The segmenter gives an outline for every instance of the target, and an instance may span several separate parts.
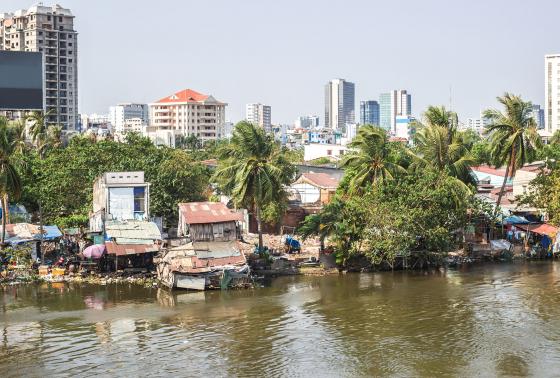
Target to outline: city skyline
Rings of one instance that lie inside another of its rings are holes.
[[[79,113],[107,113],[109,106],[122,102],[151,103],[166,93],[172,93],[182,88],[195,88],[204,93],[211,93],[229,103],[226,117],[234,122],[244,118],[245,104],[254,100],[274,106],[274,123],[290,123],[302,114],[323,114],[323,84],[332,78],[343,77],[356,84],[356,102],[374,98],[394,88],[407,88],[414,96],[414,115],[419,116],[428,105],[450,105],[462,118],[477,117],[482,109],[496,105],[495,97],[509,91],[544,106],[544,88],[543,55],[560,52],[560,45],[547,30],[560,4],[544,0],[533,4],[536,9],[547,10],[538,17],[526,17],[526,5],[497,1],[490,4],[456,4],[454,11],[459,17],[440,18],[441,9],[448,3],[439,1],[369,4],[352,1],[343,4],[311,1],[300,3],[289,1],[264,5],[254,1],[235,3],[219,1],[213,3],[166,1],[165,6],[165,38],[154,33],[154,13],[159,10],[143,1],[110,3],[103,0],[92,3],[70,0],[57,2],[72,10],[80,40]],[[400,29],[376,40],[376,48],[364,57],[352,58],[351,53],[360,51],[360,34],[376,35],[381,30],[388,30],[398,13]],[[330,45],[343,42],[348,54],[329,55],[329,59],[298,59],[315,51],[317,56]],[[5,0],[0,11],[9,12],[32,6],[31,1]],[[192,30],[204,31],[205,39],[182,38],[186,21]],[[287,27],[286,20],[292,18],[296,10],[298,15],[310,22],[304,27]],[[254,50],[251,44],[245,44],[249,37],[262,44],[263,50]],[[275,14],[274,19],[254,17],[265,12]],[[368,11],[375,11],[377,23],[369,22]],[[208,14],[212,10],[212,23],[196,14]],[[95,20],[100,19],[112,27],[100,28]],[[407,40],[406,49],[397,41]],[[342,20],[338,16],[343,12],[349,15]],[[507,6],[507,18],[502,15]],[[43,2],[45,6],[57,3]]]

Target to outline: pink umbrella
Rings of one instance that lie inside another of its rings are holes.
[[[105,245],[92,245],[86,248],[85,248],[82,254],[86,258],[98,259],[102,257],[105,252],[106,248]]]

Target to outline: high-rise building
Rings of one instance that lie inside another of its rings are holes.
[[[78,79],[77,50],[78,46],[77,35],[73,25],[74,17],[69,9],[63,8],[59,5],[44,6],[40,3],[27,9],[19,10],[13,13],[0,13],[0,49],[6,50],[42,52],[44,57],[44,81],[45,110],[50,113],[46,121],[50,124],[58,124],[67,130],[74,130],[79,123],[78,116]]]
[[[380,107],[378,101],[369,100],[367,101],[360,101],[360,124],[365,124],[380,125]]]
[[[113,128],[114,132],[119,133],[123,133],[125,130],[125,121],[132,119],[135,119],[134,124],[138,123],[137,119],[140,119],[143,124],[148,125],[148,104],[128,103],[121,103],[115,106],[111,106],[109,109],[109,120]]]
[[[334,79],[325,85],[325,127],[335,130],[344,130],[346,124],[351,124],[355,123],[355,84],[342,79]]]
[[[246,105],[246,121],[256,124],[261,127],[267,132],[272,132],[271,115],[271,107],[260,103],[251,103]]]
[[[146,131],[149,134],[154,134],[163,135],[167,137],[185,136],[194,135],[203,143],[208,140],[215,140],[223,137],[223,133],[225,118],[225,107],[228,105],[217,100],[213,96],[202,94],[190,89],[186,89],[164,98],[156,102],[149,104],[149,118],[150,124]]]
[[[537,125],[537,129],[544,129],[545,125],[544,116],[544,109],[542,109],[540,105],[534,104],[532,106],[532,115],[536,125]]]
[[[395,134],[396,130],[396,116],[411,116],[411,95],[405,90],[394,90],[388,93],[382,93],[380,96],[379,107],[380,105],[380,126],[391,133]]]
[[[302,116],[298,117],[294,123],[294,127],[297,129],[301,128],[306,129],[311,129],[318,128],[319,126],[319,117],[317,116],[311,115],[313,116]]]
[[[550,55],[545,55],[545,110],[544,114],[545,122],[545,130],[552,133],[560,129],[560,54],[552,54]]]

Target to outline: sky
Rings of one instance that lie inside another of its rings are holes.
[[[290,124],[300,115],[315,114],[324,119],[324,86],[331,78],[344,78],[356,84],[356,113],[361,100],[377,100],[380,93],[395,89],[407,89],[412,95],[412,113],[419,117],[428,105],[446,105],[459,113],[460,119],[479,116],[480,110],[497,106],[495,98],[507,91],[520,95],[525,99],[543,105],[544,91],[544,54],[560,52],[560,40],[557,27],[560,1],[480,0],[398,0],[280,0],[158,0],[60,0],[59,4],[72,10],[75,16],[75,27],[78,32],[79,108],[80,113],[108,113],[108,107],[120,102],[150,103],[183,89],[190,88],[228,103],[225,117],[234,123],[243,118],[246,103],[258,101],[272,106],[272,123]],[[0,12],[30,7],[33,2],[18,0],[2,0]]]

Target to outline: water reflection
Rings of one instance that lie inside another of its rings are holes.
[[[1,309],[0,376],[89,375],[290,376],[505,376],[520,375],[549,376],[560,370],[560,265],[555,262],[471,267],[457,271],[405,272],[317,277],[287,277],[274,280],[268,288],[244,291],[186,293],[130,286],[50,285],[7,287],[0,292]]]

